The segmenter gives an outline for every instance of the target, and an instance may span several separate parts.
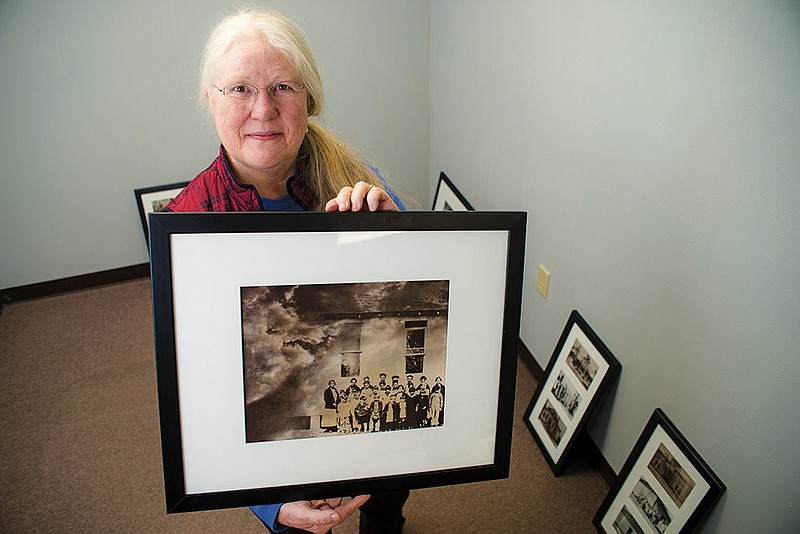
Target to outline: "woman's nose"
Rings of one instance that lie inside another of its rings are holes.
[[[255,98],[251,112],[251,116],[256,119],[261,120],[272,118],[277,114],[277,108],[274,101],[271,98],[268,91],[259,91]]]

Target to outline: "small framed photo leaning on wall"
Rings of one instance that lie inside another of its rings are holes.
[[[539,445],[554,474],[558,475],[562,471],[572,447],[604,396],[614,376],[618,373],[620,366],[616,358],[587,323],[577,310],[573,310],[556,346],[543,377],[524,415],[524,421]]]
[[[687,534],[696,530],[704,517],[727,488],[662,411],[657,408],[651,416],[595,517],[593,523],[599,532],[613,534],[621,532],[671,534]]]
[[[432,208],[433,211],[470,211],[474,209],[468,201],[444,172],[440,172],[439,178]]]
[[[181,182],[143,188],[135,189],[134,192],[137,202],[137,206],[146,241],[149,247],[148,218],[148,214],[159,211],[171,201],[189,182]]]
[[[150,234],[157,376],[167,512],[184,512],[464,483],[508,477],[525,247],[526,214],[521,212],[472,212],[448,213],[423,212],[379,213],[151,213]],[[451,261],[466,251],[481,251],[468,263]]]

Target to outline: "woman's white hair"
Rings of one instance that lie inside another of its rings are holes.
[[[316,61],[304,33],[297,24],[278,12],[251,8],[244,8],[224,19],[211,30],[202,59],[198,95],[201,106],[208,110],[208,92],[219,65],[233,43],[246,38],[263,38],[271,45],[285,54],[300,74],[307,93],[309,116],[318,116],[322,111],[324,101],[322,83]]]
[[[199,104],[209,110],[208,93],[221,62],[233,44],[242,39],[262,38],[285,55],[299,73],[306,88],[308,116],[319,116],[322,112],[324,103],[322,83],[317,64],[303,31],[294,22],[277,12],[245,8],[221,21],[210,33],[203,56],[201,67],[199,91]],[[302,165],[301,174],[315,194],[311,209],[324,210],[326,200],[336,197],[341,189],[362,181],[375,186],[387,187],[367,163],[361,152],[352,147],[316,121],[308,121],[306,134],[299,151],[298,163]]]

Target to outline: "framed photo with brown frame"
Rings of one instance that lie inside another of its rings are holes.
[[[554,474],[558,475],[563,470],[571,450],[581,431],[589,421],[606,392],[614,376],[619,372],[620,364],[611,352],[577,310],[573,310],[563,330],[543,376],[524,415],[524,422],[537,442]]]
[[[440,172],[432,208],[433,211],[470,211],[474,209],[464,196],[444,172]]]
[[[508,477],[523,274],[526,216],[524,212],[257,213],[151,213],[150,233],[155,345],[166,506],[168,513],[243,506],[473,482]],[[481,251],[469,264],[451,261],[465,250]]]
[[[171,201],[189,182],[185,181],[163,185],[135,189],[134,192],[137,202],[137,206],[146,242],[149,248],[148,217],[150,213],[159,211]]]
[[[608,494],[594,518],[593,523],[599,532],[612,534],[620,532],[670,534],[687,534],[695,531],[726,488],[722,482],[661,409],[656,408],[651,416]]]

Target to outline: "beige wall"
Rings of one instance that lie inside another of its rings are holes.
[[[654,408],[661,406],[729,487],[711,516],[704,532],[796,532],[800,524],[800,483],[795,466],[800,462],[800,303],[800,3],[793,1],[559,1],[506,0],[495,2],[444,0],[431,2],[431,177],[444,170],[477,209],[526,209],[529,217],[522,338],[544,368],[572,308],[577,308],[623,364],[621,377],[589,431],[607,459],[618,471]],[[550,297],[545,301],[536,291],[536,270],[541,263],[551,271]]]

